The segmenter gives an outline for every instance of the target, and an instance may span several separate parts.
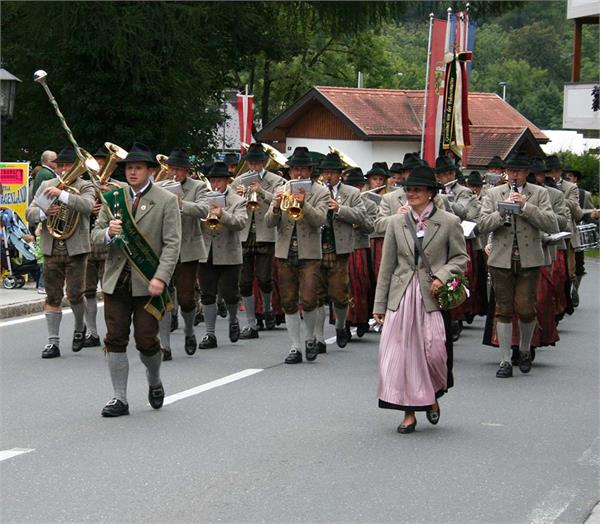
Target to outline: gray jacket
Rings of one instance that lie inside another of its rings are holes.
[[[479,230],[485,234],[492,233],[491,238],[492,249],[488,259],[488,265],[492,267],[511,268],[514,234],[516,236],[522,268],[539,267],[545,265],[545,259],[542,247],[542,233],[558,233],[558,226],[552,210],[548,193],[545,188],[530,184],[525,184],[523,191],[526,201],[521,214],[513,217],[513,225],[505,227],[505,220],[497,210],[498,202],[507,201],[511,189],[508,184],[489,189],[484,198],[481,213],[478,222]]]
[[[570,229],[572,233],[571,239],[571,243],[574,248],[580,246],[580,240],[576,225],[583,218],[583,213],[579,203],[579,193],[577,185],[566,180],[561,179],[557,183],[557,188],[563,192],[565,196],[565,202],[571,215]]]
[[[407,203],[405,190],[401,188],[383,195],[383,196],[378,209],[378,213],[374,225],[374,235],[381,236],[385,235],[386,229],[390,218],[396,214],[399,207],[403,206]]]
[[[206,259],[208,253],[202,233],[201,220],[207,216],[209,209],[209,205],[207,195],[209,190],[205,182],[187,178],[182,185],[183,192],[181,213],[182,243],[180,251],[180,261],[183,262]]]
[[[374,223],[376,219],[378,210],[378,206],[362,192],[361,197],[365,206],[366,213],[365,220],[361,223],[356,225],[354,233],[354,249],[362,249],[370,247],[369,236],[374,230]]]
[[[383,245],[382,257],[376,290],[373,312],[383,314],[388,310],[396,311],[412,278],[416,273],[419,280],[424,308],[429,312],[440,310],[437,300],[430,293],[431,281],[420,256],[418,268],[415,264],[415,247],[413,237],[403,214],[397,214],[390,218]],[[465,241],[459,218],[450,213],[437,208],[427,221],[427,227],[423,241],[423,248],[435,277],[445,283],[453,276],[464,274],[468,260]]]
[[[321,238],[321,226],[326,223],[330,193],[323,185],[313,182],[310,194],[306,198],[303,206],[304,216],[299,220],[295,221],[291,220],[286,212],[279,210],[275,211],[272,203],[265,216],[266,227],[277,227],[277,241],[275,247],[275,257],[287,260],[293,231],[295,224],[298,243],[298,259],[322,259]],[[289,190],[289,184],[285,184],[284,192]]]
[[[362,223],[366,220],[366,209],[358,189],[348,185],[340,183],[336,199],[339,205],[338,212],[334,213],[333,218],[333,226],[335,242],[336,254],[348,254],[354,252],[354,235],[355,229],[354,225]]]
[[[78,190],[80,194],[70,193],[67,206],[73,209],[79,213],[79,222],[74,234],[69,238],[65,242],[68,255],[72,256],[85,253],[89,253],[91,249],[90,238],[90,215],[95,203],[96,195],[94,187],[91,183],[78,178],[71,186]],[[42,218],[42,210],[37,204],[34,198],[26,210],[26,215],[27,221],[34,224],[42,221],[41,236],[41,248],[43,255],[51,256],[55,239],[49,234],[47,227],[47,218]],[[56,178],[42,182],[35,196],[41,195],[47,187],[56,187],[60,181]]]
[[[225,206],[222,210],[222,214],[220,218],[221,226],[217,230],[212,230],[207,226],[206,222],[201,223],[205,240],[207,255],[201,262],[206,262],[208,255],[212,250],[212,265],[241,265],[243,260],[240,232],[245,226],[248,219],[248,215],[246,207],[246,200],[233,192],[229,187],[225,200]]]

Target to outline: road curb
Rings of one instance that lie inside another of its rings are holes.
[[[0,306],[0,319],[6,319],[21,316],[25,316],[43,312],[45,297],[41,297],[38,299]],[[70,304],[66,298],[62,302],[62,307],[70,307]],[[102,301],[104,296],[100,290],[97,294],[97,300]]]

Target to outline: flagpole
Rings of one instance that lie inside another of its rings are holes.
[[[422,133],[421,140],[420,153],[421,159],[424,159],[424,151],[425,131],[427,112],[427,95],[429,83],[429,73],[431,57],[431,50],[432,28],[433,23],[434,13],[430,13],[429,18],[430,18],[429,25],[428,48],[426,74],[424,94],[423,119],[422,117]]]

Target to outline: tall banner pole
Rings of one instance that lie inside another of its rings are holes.
[[[430,13],[429,18],[429,27],[428,44],[427,59],[426,74],[424,96],[424,101],[422,123],[422,132],[420,150],[420,156],[422,160],[424,157],[424,151],[425,133],[427,113],[427,98],[429,83],[429,73],[431,57],[432,30],[433,24],[434,13]]]

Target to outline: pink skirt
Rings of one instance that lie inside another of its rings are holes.
[[[436,398],[446,391],[448,372],[447,364],[446,335],[442,314],[439,310],[429,313],[424,309],[418,278],[414,275],[400,303],[397,311],[387,311],[379,347],[379,389],[378,394],[380,407],[395,409],[414,410],[426,410],[436,402]]]

